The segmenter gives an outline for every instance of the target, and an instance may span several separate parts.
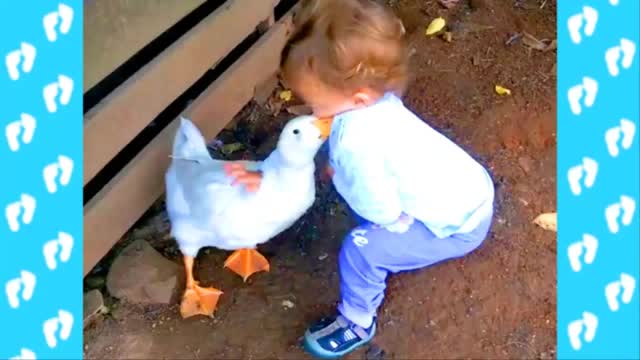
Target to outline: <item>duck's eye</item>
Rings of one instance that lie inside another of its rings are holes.
[[[294,129],[293,132],[293,134],[298,135],[300,133],[299,129]]]

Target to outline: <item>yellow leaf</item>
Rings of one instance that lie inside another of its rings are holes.
[[[244,149],[244,145],[240,143],[229,143],[231,144],[226,144],[222,146],[221,152],[226,155],[229,155],[240,150]]]
[[[428,26],[426,30],[426,35],[428,36],[433,35],[439,32],[444,28],[446,24],[445,20],[441,17],[437,17],[439,18],[434,19]]]
[[[496,93],[499,95],[511,95],[511,90],[507,88],[503,87],[499,85],[496,85],[495,88]]]
[[[292,97],[292,92],[289,90],[285,90],[280,92],[279,97],[282,100],[286,102],[290,101]]]
[[[557,213],[543,213],[534,219],[534,223],[544,229],[552,231],[557,232]]]

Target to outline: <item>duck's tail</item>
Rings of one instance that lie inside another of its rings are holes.
[[[192,160],[196,161],[205,158],[210,158],[207,148],[206,142],[200,130],[189,120],[181,116],[180,125],[175,137],[173,148],[172,157],[179,159]]]

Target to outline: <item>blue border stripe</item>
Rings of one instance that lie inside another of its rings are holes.
[[[3,133],[0,139],[0,157],[3,167],[0,173],[0,208],[2,215],[0,222],[0,284],[3,290],[0,299],[0,315],[4,328],[4,335],[0,336],[0,358],[77,359],[82,358],[82,160],[82,117],[83,55],[82,38],[83,10],[81,0],[55,1],[16,1],[6,2],[0,15],[0,54],[2,58],[0,73],[0,126]]]
[[[615,358],[636,359],[640,358],[639,275],[639,191],[640,167],[639,86],[638,45],[640,2],[636,0],[589,0],[583,1],[558,1],[558,137],[558,211],[559,219],[558,248],[558,358],[569,359],[596,358]]]

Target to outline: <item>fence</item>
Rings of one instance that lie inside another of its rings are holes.
[[[84,276],[88,273],[94,266],[164,192],[164,174],[169,164],[173,138],[181,115],[189,118],[197,124],[207,138],[214,138],[253,97],[256,88],[273,76],[279,64],[280,51],[291,32],[295,1],[275,0],[229,0],[225,1],[179,0],[138,1],[113,0],[85,5],[85,54],[84,179]],[[137,22],[128,19],[123,11],[127,6],[136,8],[127,15],[137,17]],[[105,22],[105,18],[111,18],[112,23]]]

